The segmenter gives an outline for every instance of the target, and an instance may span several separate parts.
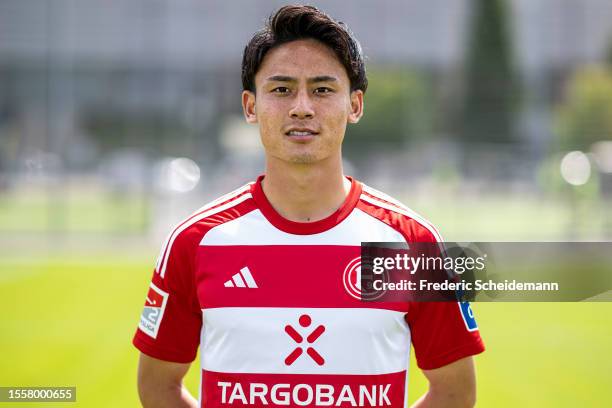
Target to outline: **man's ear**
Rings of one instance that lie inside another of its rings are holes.
[[[351,109],[350,113],[348,117],[348,123],[357,123],[363,115],[364,103],[364,94],[362,90],[356,90],[351,92],[350,99]]]
[[[250,91],[246,90],[242,92],[242,102],[243,112],[247,123],[257,123],[257,118],[255,108],[255,93]]]

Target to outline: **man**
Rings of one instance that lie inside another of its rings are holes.
[[[341,406],[405,406],[410,342],[414,345],[418,364],[430,382],[429,391],[414,405],[420,407],[463,407],[475,404],[475,376],[472,356],[485,350],[477,330],[467,325],[456,302],[408,303],[395,307],[360,300],[346,283],[358,266],[361,242],[438,242],[440,236],[429,223],[392,199],[343,174],[341,146],[347,123],[357,123],[363,114],[363,99],[367,84],[361,48],[346,27],[310,6],[285,6],[271,17],[265,29],[255,34],[245,49],[242,68],[243,88],[242,103],[247,123],[258,124],[266,158],[265,176],[205,206],[174,229],[161,249],[134,344],[141,350],[138,379],[139,394],[144,407]],[[201,375],[200,402],[196,401],[181,383],[200,345]]]

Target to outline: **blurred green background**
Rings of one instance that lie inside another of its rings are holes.
[[[87,257],[54,256],[29,259],[7,256],[0,261],[2,293],[0,297],[2,366],[0,381],[4,386],[77,386],[77,407],[137,406],[136,379],[137,350],[129,344],[136,327],[150,275],[150,261],[127,255],[120,257],[108,255]],[[604,407],[612,404],[609,380],[612,364],[610,341],[612,337],[612,303],[478,303],[472,305],[488,350],[476,358],[478,378],[478,406],[515,407],[568,407],[583,406]],[[426,391],[426,382],[412,358],[410,370],[409,396],[411,403]],[[199,367],[196,359],[186,381],[188,388],[197,396]],[[45,405],[40,403],[20,403],[24,408]]]
[[[77,386],[78,407],[138,406],[135,384],[137,352],[131,345],[159,246],[172,225],[210,200],[255,178],[264,167],[257,129],[244,123],[240,108],[240,58],[245,42],[280,1],[182,1],[4,0],[0,10],[0,386]],[[367,58],[369,83],[363,121],[348,128],[344,148],[346,173],[392,195],[433,222],[448,241],[612,241],[612,6],[608,0],[563,1],[559,0],[356,1],[312,2],[349,25],[360,40]],[[611,375],[612,304],[603,303],[480,303],[473,305],[488,351],[477,358],[480,406],[513,407],[612,406]],[[410,377],[410,402],[426,390],[425,380],[412,361]],[[189,374],[187,385],[197,395],[197,366]]]

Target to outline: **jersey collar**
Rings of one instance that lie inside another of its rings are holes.
[[[266,175],[260,175],[257,180],[251,187],[251,193],[258,207],[267,220],[277,228],[285,232],[292,234],[304,235],[320,233],[330,229],[342,222],[352,211],[358,203],[362,188],[360,183],[352,177],[346,176],[351,183],[351,188],[347,196],[342,204],[336,211],[326,218],[312,222],[298,222],[289,220],[281,216],[272,206],[265,195],[263,191],[261,183]]]

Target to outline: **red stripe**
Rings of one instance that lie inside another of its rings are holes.
[[[360,262],[352,262],[360,257],[362,248],[354,246],[308,245],[238,245],[234,246],[198,246],[197,262],[195,279],[201,308],[232,307],[314,307],[337,308],[375,308],[407,312],[409,307],[408,302],[368,302],[353,298],[346,289],[343,277],[348,264],[358,266]],[[255,289],[225,287],[224,282],[244,266],[248,266],[259,288]]]
[[[409,210],[408,208],[402,205],[397,204],[387,200],[372,193],[365,189],[363,189],[362,194],[375,199],[384,203],[392,206],[398,209],[405,210]]]
[[[405,214],[398,211],[397,213],[410,219],[417,223],[421,226],[429,231],[438,243],[442,241],[441,235],[438,230],[428,221],[422,217],[417,214],[418,218],[416,218],[409,214]],[[400,206],[370,193],[367,193],[364,189],[363,194],[377,201],[379,201],[392,207],[399,210],[409,213],[414,211],[406,207]],[[393,211],[376,204],[369,201],[361,200],[362,203],[366,205],[373,206],[382,210]],[[403,232],[402,235],[406,235]]]

